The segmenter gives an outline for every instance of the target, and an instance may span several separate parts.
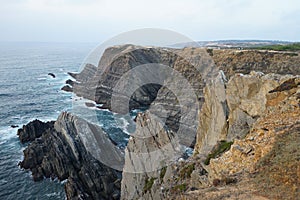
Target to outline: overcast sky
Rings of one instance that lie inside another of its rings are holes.
[[[119,33],[141,28],[160,28],[172,30],[183,34],[195,40],[243,39],[266,39],[279,40],[300,41],[300,0],[146,0],[27,0],[0,0],[0,41],[28,41],[73,42],[101,42]]]

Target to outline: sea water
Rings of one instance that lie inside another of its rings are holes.
[[[128,133],[134,131],[133,117],[137,113],[133,112],[128,115],[124,116],[112,113],[106,110],[101,110],[94,108],[88,108],[83,104],[89,100],[76,97],[72,94],[60,90],[66,80],[70,78],[66,72],[78,72],[82,63],[89,52],[93,50],[96,44],[46,43],[0,43],[0,199],[65,199],[64,186],[60,181],[47,179],[39,182],[33,182],[30,172],[19,168],[18,164],[23,158],[23,151],[27,146],[20,143],[17,134],[17,128],[11,128],[10,125],[18,125],[19,127],[35,119],[39,119],[43,121],[55,120],[62,111],[66,111],[73,112],[75,99],[80,106],[76,108],[82,111],[76,113],[84,118],[100,125],[105,131],[109,133],[111,138],[116,141],[121,148],[124,148],[128,139]],[[47,74],[52,72],[57,77],[53,78]]]

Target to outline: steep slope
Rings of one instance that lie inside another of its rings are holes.
[[[136,194],[135,198],[142,199],[262,199],[297,199],[300,192],[299,160],[300,130],[300,76],[270,74],[266,75],[259,73],[251,72],[251,74],[242,76],[239,74],[232,77],[229,81],[225,82],[222,73],[213,81],[207,84],[204,97],[209,98],[202,107],[199,130],[197,137],[196,149],[194,156],[184,161],[173,161],[166,166],[151,173],[134,174],[140,179],[132,179],[130,186],[133,191],[145,191]],[[247,117],[243,118],[235,118],[240,126],[236,134],[231,134],[230,127],[237,122],[229,120],[231,115],[236,112],[236,109],[241,109]],[[251,124],[239,124],[241,119],[252,118]],[[135,141],[134,145],[139,147],[139,141]],[[131,162],[127,156],[124,163]],[[232,142],[226,142],[221,140],[232,140]]]

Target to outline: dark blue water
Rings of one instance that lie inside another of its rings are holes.
[[[40,182],[33,182],[30,172],[20,169],[17,164],[22,160],[23,150],[25,146],[21,145],[16,134],[18,129],[10,128],[10,125],[23,125],[36,118],[40,119],[44,121],[51,120],[55,120],[61,111],[65,110],[70,111],[72,108],[72,94],[61,91],[60,88],[64,85],[64,81],[68,78],[67,71],[78,71],[82,62],[89,52],[94,48],[94,44],[65,44],[59,43],[55,44],[45,43],[0,43],[0,199],[64,199],[63,183],[56,181],[45,180]],[[55,74],[56,79],[46,75],[51,72]]]
[[[18,167],[18,163],[22,160],[23,152],[26,146],[20,143],[17,136],[17,129],[11,128],[10,125],[18,125],[19,127],[35,119],[39,119],[43,121],[55,120],[62,111],[69,111],[101,126],[120,147],[124,148],[129,138],[128,134],[134,132],[135,126],[133,120],[137,111],[133,111],[126,116],[112,113],[106,110],[101,110],[94,108],[88,108],[84,103],[89,101],[78,97],[72,94],[59,90],[69,78],[67,72],[77,72],[81,70],[81,65],[85,58],[94,47],[94,44],[74,44],[52,43],[0,43],[0,199],[65,199],[65,196],[63,183],[46,179],[40,182],[34,182],[29,171],[24,171]],[[57,76],[53,79],[48,73],[53,73]]]

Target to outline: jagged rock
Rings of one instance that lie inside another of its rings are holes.
[[[74,93],[85,98],[92,100],[115,112],[125,113],[132,109],[144,107],[151,105],[161,107],[161,111],[157,114],[166,124],[173,131],[177,133],[182,144],[193,147],[195,142],[195,136],[198,125],[195,116],[197,118],[198,109],[201,109],[203,98],[202,90],[206,82],[213,78],[218,68],[222,69],[230,79],[236,72],[247,74],[253,70],[257,70],[266,73],[278,73],[283,74],[288,73],[295,74],[299,74],[299,70],[298,65],[300,58],[297,54],[293,53],[260,51],[250,50],[214,50],[213,55],[210,56],[205,49],[197,48],[172,49],[168,48],[150,47],[145,47],[130,45],[121,45],[108,48],[105,50],[97,67],[89,64],[78,74],[71,73],[69,74],[77,80],[73,87]],[[185,91],[186,87],[181,81],[175,80],[169,76],[166,78],[162,69],[159,74],[150,70],[144,73],[139,73],[144,77],[157,77],[157,80],[163,80],[157,84],[146,84],[142,85],[136,84],[142,80],[143,84],[150,78],[143,80],[138,78],[129,78],[134,84],[126,84],[120,80],[127,74],[137,67],[143,65],[152,65],[156,63],[167,66],[179,72],[189,83],[196,98],[192,98],[189,94],[183,101],[187,102],[191,99],[191,104],[200,104],[197,106],[183,106],[179,101],[180,92]],[[248,113],[243,110],[237,110],[233,115],[243,118],[242,123],[247,126],[254,122],[247,115]],[[115,107],[111,105],[112,94],[116,94],[119,98],[115,104],[121,104],[125,102],[125,105]],[[175,93],[169,88],[160,86],[174,82],[173,88],[178,88],[179,93]],[[231,126],[230,129],[234,136],[240,129],[237,122],[237,126]],[[246,131],[242,131],[241,135],[245,135]],[[115,89],[117,85],[119,88],[116,93]],[[134,91],[132,86],[137,86]]]
[[[253,125],[249,134],[244,139],[236,140],[229,151],[219,158],[211,160],[210,169],[211,167],[211,178],[219,177],[223,175],[228,175],[241,172],[254,172],[256,169],[256,163],[259,161],[271,151],[277,137],[282,134],[287,134],[296,127],[299,127],[300,121],[300,103],[299,98],[297,101],[297,95],[300,91],[300,88],[290,88],[288,93],[286,90],[276,92],[279,93],[285,94],[285,98],[277,99],[277,102],[270,104],[269,101],[273,101],[275,99],[268,99],[265,103],[266,107],[260,117]],[[286,83],[286,81],[282,81],[283,83],[270,89],[269,91],[274,90],[274,88],[283,87]],[[287,80],[296,80],[300,82],[300,77]],[[267,94],[268,96],[273,94]]]
[[[68,113],[63,112],[59,117],[55,124],[51,123],[51,127],[39,134],[35,134],[37,137],[28,146],[24,151],[24,160],[19,164],[22,168],[31,170],[34,181],[42,180],[44,177],[51,178],[57,178],[60,180],[67,180],[65,187],[66,195],[68,199],[118,199],[120,196],[120,185],[118,182],[122,174],[109,166],[110,162],[103,163],[111,158],[122,160],[120,153],[110,141],[110,139],[96,126]],[[31,134],[31,130],[36,130],[32,122],[30,125],[31,129],[28,128],[21,130],[19,134],[20,138],[25,138]],[[39,128],[48,125],[45,123],[39,122],[35,122]],[[97,134],[96,141],[98,142],[90,143],[89,137],[95,137]],[[100,153],[102,154],[101,163],[99,160]],[[89,146],[87,150],[87,142]],[[32,136],[30,139],[33,140]],[[95,150],[95,152],[90,151]]]
[[[87,81],[94,76],[97,70],[97,67],[91,64],[86,64],[82,71],[79,74],[70,72],[68,74],[79,82],[83,82]],[[67,84],[69,84],[68,82]]]
[[[47,129],[52,128],[53,128],[54,122],[55,121],[47,122],[40,122],[42,121],[35,119],[37,120],[35,120],[31,122],[26,125],[22,125],[24,126],[20,129],[18,129],[18,131],[17,135],[18,135],[20,140],[22,143],[29,142],[30,142],[42,136],[42,135]]]
[[[235,139],[229,150],[211,159],[209,165],[202,165],[202,158],[197,156],[192,157],[186,162],[179,162],[167,168],[169,181],[163,179],[161,186],[166,199],[203,199],[207,200],[216,199],[259,199],[263,200],[276,199],[296,199],[300,195],[299,186],[299,158],[300,153],[299,149],[300,141],[299,135],[300,131],[300,100],[299,96],[300,90],[299,84],[300,80],[300,76],[281,76],[272,74],[268,75],[264,75],[260,74],[257,84],[264,90],[272,81],[276,82],[270,90],[266,90],[265,95],[266,101],[262,101],[266,106],[259,105],[257,109],[262,112],[251,126],[250,131],[243,139]],[[249,90],[245,87],[238,93],[233,93],[244,97],[239,93],[248,94]],[[247,86],[248,79],[254,78],[252,77],[244,77],[244,86]],[[286,87],[287,83],[292,83],[293,87]],[[236,100],[238,107],[242,103]],[[252,76],[259,75],[256,73],[252,73]],[[253,110],[250,104],[248,109]],[[190,176],[181,176],[183,175],[190,174]],[[201,167],[206,168],[203,171]]]
[[[226,86],[227,103],[229,109],[229,113],[228,121],[229,125],[228,129],[227,140],[232,140],[235,138],[243,138],[249,131],[251,126],[261,114],[265,112],[267,99],[266,95],[272,90],[287,80],[293,77],[292,75],[287,75],[269,74],[265,75],[261,73],[256,72],[252,72],[248,75],[242,75],[238,74],[232,77]]]
[[[67,92],[73,92],[73,88],[68,85],[64,86],[60,89]]]
[[[197,138],[197,144],[195,148],[195,153],[208,153],[213,146],[220,140],[225,139],[227,135],[228,124],[227,123],[229,109],[226,100],[226,93],[225,89],[226,79],[222,71],[220,71],[218,76],[213,80],[210,81],[206,86],[204,90],[204,94],[205,102],[203,105],[199,115],[199,121],[200,121],[198,129]]]
[[[118,113],[126,113],[132,109],[144,107],[151,105],[155,107],[160,107],[156,115],[160,117],[171,130],[178,134],[181,143],[188,146],[194,146],[197,126],[197,116],[199,107],[201,107],[202,94],[202,90],[204,83],[203,74],[211,74],[214,68],[209,66],[213,63],[209,61],[207,52],[203,49],[197,49],[187,48],[183,50],[171,49],[155,47],[144,47],[129,45],[110,47],[105,50],[95,73],[91,74],[88,66],[78,75],[71,74],[79,83],[74,84],[73,90],[77,95],[94,101],[99,104],[102,104],[101,108],[107,108]]]
[[[129,140],[125,153],[125,163],[123,173],[121,192],[121,199],[161,199],[160,186],[159,187],[160,180],[164,177],[160,177],[160,172],[162,168],[168,165],[183,153],[176,137],[172,132],[166,131],[160,121],[148,112],[144,113],[145,114],[140,113],[137,118],[136,132]]]
[[[265,113],[267,99],[270,91],[282,84],[285,85],[287,81],[295,79],[295,76],[289,75],[270,74],[266,75],[260,72],[252,72],[248,75],[236,74],[226,83],[222,80],[221,74],[213,81],[207,84],[204,94],[205,94],[205,102],[199,115],[200,119],[200,122],[197,135],[197,143],[195,149],[195,154],[201,153],[202,154],[208,153],[217,141],[224,140],[231,141],[235,139],[240,139],[244,137],[248,134],[253,124],[261,114]],[[294,87],[299,82],[293,82]]]
[[[72,81],[74,80],[69,79],[67,81],[66,79],[66,84],[67,84],[73,87],[76,82]]]

